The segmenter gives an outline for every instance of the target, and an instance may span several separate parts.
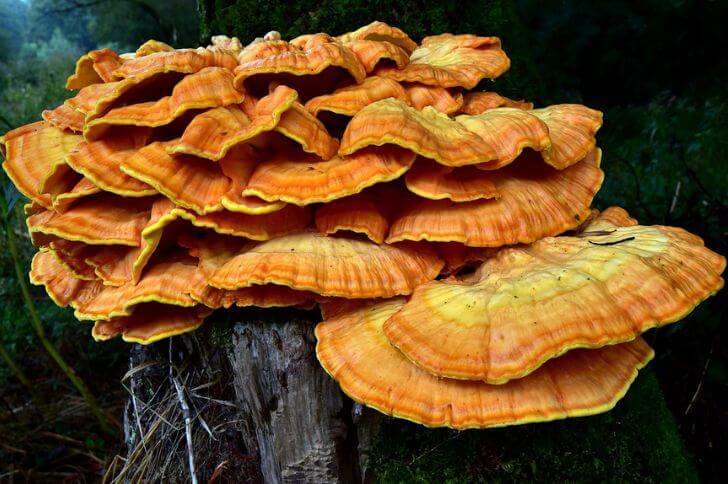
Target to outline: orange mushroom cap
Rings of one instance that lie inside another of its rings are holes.
[[[632,340],[645,330],[681,320],[699,303],[722,287],[725,259],[704,247],[701,239],[681,229],[661,226],[614,226],[601,219],[599,231],[591,232],[588,225],[578,236],[546,237],[528,246],[505,248],[484,262],[474,275],[460,279],[453,278],[419,286],[403,310],[383,325],[389,340],[409,358],[428,371],[443,376],[500,383],[527,375],[548,360],[575,348],[593,348]]]
[[[50,251],[42,251],[35,254],[31,263],[30,282],[36,285],[43,285],[50,298],[60,307],[75,306],[93,298],[104,286],[95,281],[88,281],[74,277],[72,272],[62,263],[60,259]]]
[[[95,113],[96,106],[106,102],[107,98],[112,101],[122,95],[126,91],[131,90],[134,85],[132,81],[125,82],[127,83],[114,82],[99,84],[93,84],[80,89],[75,96],[64,101],[64,106],[83,114],[84,118],[90,114],[97,115],[106,107],[102,104],[99,109],[99,113]],[[81,126],[81,132],[84,126]]]
[[[229,105],[242,102],[244,96],[233,87],[233,75],[229,70],[217,67],[208,67],[183,78],[174,88],[171,95],[158,100],[123,106],[112,109],[102,116],[91,120],[84,126],[84,135],[87,140],[98,139],[109,127],[123,125],[157,127],[168,124],[188,111]]]
[[[200,258],[200,268],[204,271],[210,286],[231,290],[265,284],[276,284],[328,296],[355,298],[386,297],[411,293],[416,286],[437,276],[443,262],[428,248],[408,244],[390,245],[379,245],[362,240],[325,236],[312,231],[300,232],[252,245],[235,241],[215,239],[202,242],[190,252]]]
[[[44,206],[50,207],[50,199],[42,195],[48,192],[53,184],[65,175],[64,168],[66,155],[83,139],[79,136],[51,126],[44,122],[32,124],[7,133],[3,138],[5,160],[1,165],[18,190],[31,200],[36,200]],[[77,180],[72,180],[71,187]]]
[[[384,67],[377,69],[376,74],[403,82],[418,82],[422,84],[445,87],[463,87],[471,90],[484,78],[494,79],[504,73],[510,66],[510,60],[501,47],[500,40],[496,37],[480,37],[468,34],[462,35],[444,34],[423,39],[422,45],[412,52],[409,64],[402,68]]]
[[[430,86],[415,84],[410,84],[405,87],[407,96],[411,105],[417,109],[421,110],[428,106],[431,106],[441,113],[447,114],[451,114],[459,111],[463,104],[463,97],[462,93],[454,93],[445,88],[434,86]]]
[[[132,267],[142,249],[139,247],[121,246],[117,245],[109,246],[98,246],[79,243],[81,250],[77,255],[80,261],[92,267],[96,278],[102,281],[104,285],[113,286],[120,286],[132,280]]]
[[[188,155],[170,155],[167,151],[176,141],[169,143],[156,142],[146,146],[124,161],[120,166],[123,172],[150,185],[179,206],[190,209],[201,215],[220,211],[226,208],[231,211],[250,214],[272,213],[284,207],[283,203],[271,203],[260,200],[256,197],[242,196],[242,192],[253,170],[254,162],[244,149],[231,151],[218,164]]]
[[[147,77],[132,77],[119,81],[92,85],[82,89],[76,96],[65,101],[70,106],[84,113],[86,117],[84,121],[88,122],[103,115],[112,108],[119,106],[155,101],[172,93],[174,87],[183,77],[181,73],[170,72],[172,73],[154,74]]]
[[[447,426],[458,429],[496,427],[595,414],[611,409],[624,395],[640,369],[653,357],[653,350],[640,338],[628,343],[592,350],[576,350],[549,362],[530,376],[501,385],[492,385],[482,382],[441,378],[426,372],[412,363],[388,342],[383,330],[386,321],[401,309],[406,301],[399,299],[359,304],[330,303],[341,308],[327,308],[324,312],[327,319],[316,327],[317,357],[326,371],[339,382],[343,391],[356,401],[376,409],[385,414],[405,419],[431,427]]]
[[[199,71],[207,67],[221,67],[231,71],[236,67],[238,63],[234,56],[224,51],[215,51],[202,48],[196,49],[180,49],[169,51],[162,51],[127,60],[112,73],[113,79],[142,78],[147,78],[155,75],[173,72],[183,74],[191,74]]]
[[[176,209],[175,213],[180,213],[182,217],[188,220],[194,225],[201,228],[208,228],[220,234],[244,237],[251,240],[262,241],[300,231],[309,225],[311,218],[310,210],[305,207],[300,207],[293,205],[285,205],[284,207],[271,213],[254,215],[224,211],[211,213],[206,215],[199,215],[187,212],[182,209]]]
[[[281,152],[269,160],[263,161],[256,166],[243,194],[257,196],[268,201],[282,201],[298,205],[326,202],[357,193],[365,188],[381,182],[390,181],[399,177],[407,171],[414,161],[415,154],[395,147],[362,149],[350,156],[337,156],[325,161],[310,155],[302,157],[300,154]]]
[[[499,194],[494,181],[490,173],[468,166],[457,168],[448,167],[423,158],[419,158],[405,176],[405,182],[408,190],[421,197],[435,200],[446,199],[456,202],[464,202],[482,199],[498,198]]]
[[[403,31],[397,27],[393,27],[381,21],[374,21],[354,31],[340,35],[336,39],[345,44],[360,40],[368,40],[384,42],[388,42],[402,48],[406,53],[410,54],[417,48],[417,44]]]
[[[114,80],[112,73],[121,66],[124,60],[110,48],[91,51],[79,58],[76,64],[74,75],[69,76],[66,82],[66,89],[73,90],[83,88],[93,84],[108,82]]]
[[[44,247],[39,250],[42,252],[48,252],[58,259],[58,260],[70,274],[74,278],[88,281],[92,281],[97,279],[94,272],[94,268],[85,262],[84,258],[78,256],[87,246],[81,243],[59,239],[50,242],[49,247]]]
[[[353,51],[367,74],[371,73],[381,63],[393,64],[398,68],[404,67],[409,61],[409,55],[404,49],[388,41],[360,40],[352,40],[344,44]]]
[[[83,176],[69,191],[56,193],[52,198],[52,209],[59,213],[63,213],[67,211],[80,199],[101,193],[103,191],[90,180]]]
[[[158,194],[156,190],[149,185],[128,175],[121,171],[121,165],[125,160],[133,155],[148,142],[150,132],[149,128],[130,127],[116,132],[97,141],[84,141],[80,143],[68,154],[66,161],[71,168],[87,177],[105,191],[127,197],[140,197]]]
[[[233,212],[251,215],[260,215],[275,212],[284,208],[286,204],[282,202],[268,202],[256,196],[251,196],[243,195],[243,192],[248,183],[256,165],[251,161],[255,156],[249,153],[244,156],[227,156],[220,161],[220,166],[224,175],[231,179],[231,183],[229,191],[222,197],[221,202],[222,206],[227,210]],[[248,150],[240,150],[245,152]]]
[[[235,68],[235,85],[239,90],[246,86],[246,90],[256,95],[267,91],[270,82],[278,82],[291,86],[304,98],[312,97],[323,92],[330,92],[340,81],[361,83],[366,76],[365,70],[352,50],[339,43],[321,43],[308,50],[294,51],[244,62]]]
[[[312,153],[320,157],[325,160],[332,158],[337,152],[339,147],[339,142],[329,134],[325,126],[299,102],[294,102],[290,109],[282,113],[280,120],[274,129],[288,138],[298,142],[302,147],[305,152]]]
[[[114,245],[139,246],[141,233],[150,216],[151,201],[146,199],[125,199],[111,195],[102,194],[98,196],[84,199],[80,201],[64,213],[58,213],[51,211],[44,211],[31,216],[26,220],[31,235],[38,233],[59,237],[66,240],[77,241],[92,245]]]
[[[469,246],[495,247],[519,243],[529,243],[546,236],[555,235],[575,227],[588,216],[591,202],[602,183],[604,175],[600,167],[601,150],[595,149],[583,161],[564,170],[557,170],[527,156],[505,168],[488,172],[500,198],[460,203],[454,203],[450,200],[431,200],[412,197],[404,203],[402,209],[392,223],[387,241],[391,243],[406,240],[426,240],[434,242],[459,242]]]
[[[194,300],[212,309],[228,308],[232,306],[243,307],[254,306],[263,308],[297,306],[301,306],[322,297],[307,291],[299,291],[285,286],[273,285],[262,285],[249,287],[231,291],[212,287],[207,284],[206,279],[201,271],[197,271],[196,278],[191,286],[190,295]]]
[[[180,50],[172,52],[161,52],[125,61],[123,68],[130,70],[128,77],[126,72],[122,73],[122,80],[89,86],[81,90],[76,97],[65,101],[72,107],[85,113],[87,122],[104,115],[108,110],[114,107],[157,101],[161,98],[172,95],[175,86],[185,78],[185,74],[193,74],[207,67],[223,67],[227,71],[232,70],[231,66],[217,65],[219,58],[234,59],[227,54],[209,52],[203,49],[206,54],[199,54],[195,52]],[[190,57],[199,61],[191,64],[186,64]]]
[[[446,166],[459,166],[479,164],[492,168],[504,166],[512,161],[527,147],[540,151],[550,146],[549,132],[545,124],[527,111],[505,108],[489,111],[477,116],[462,115],[453,119],[431,107],[425,107],[422,112],[394,99],[387,99],[370,104],[356,114],[347,127],[341,143],[340,154],[350,154],[364,147],[374,145],[394,144],[411,150],[424,157],[432,159]]]
[[[316,116],[322,111],[326,111],[347,116],[353,116],[363,108],[376,101],[392,97],[406,102],[408,98],[403,87],[395,81],[377,76],[366,77],[362,83],[344,87],[336,90],[332,93],[323,95],[310,99],[306,104],[306,108]]]
[[[239,144],[249,142],[262,133],[273,130],[280,121],[283,113],[291,108],[299,96],[295,91],[285,86],[278,86],[268,95],[260,99],[255,105],[251,112],[247,113],[238,107],[234,106],[223,107],[210,110],[198,115],[191,121],[178,141],[169,145],[168,149],[170,153],[190,154],[213,160],[218,160],[225,156],[230,149]]]
[[[0,151],[5,157],[6,153],[6,144],[11,140],[43,129],[48,126],[46,122],[42,121],[36,122],[24,125],[9,131],[0,137]]]
[[[231,186],[231,181],[222,171],[219,164],[204,160],[188,155],[172,155],[168,153],[166,144],[162,142],[155,142],[140,149],[130,156],[123,160],[119,168],[126,174],[151,186],[179,206],[193,210],[200,214],[222,210],[221,199],[229,190]]]
[[[178,218],[176,206],[170,201],[160,197],[153,202],[149,218],[141,232],[141,236],[138,246],[107,246],[96,248],[90,246],[82,252],[81,256],[86,263],[93,266],[97,277],[103,280],[105,285],[118,286],[125,284],[131,281],[135,283],[139,281],[143,271],[162,240],[164,229]]]
[[[252,43],[247,46],[238,54],[237,59],[240,64],[245,64],[249,62],[273,57],[281,54],[298,52],[303,47],[281,40],[263,40],[261,41]]]
[[[143,303],[156,302],[173,306],[191,307],[197,304],[189,295],[190,281],[194,278],[197,271],[197,265],[195,260],[189,257],[183,258],[176,257],[171,260],[160,261],[148,267],[143,276],[135,283],[131,281],[119,286],[106,286],[92,298],[76,306],[74,315],[80,320],[107,320],[115,317],[131,315],[134,307]]]
[[[602,125],[602,112],[575,104],[561,104],[539,109],[532,110],[528,112],[540,119],[547,125],[551,142],[550,147],[542,152],[544,161],[558,169],[563,169],[580,160],[596,146],[595,134]]]
[[[478,167],[485,169],[498,169],[510,163],[527,148],[539,151],[549,150],[554,142],[547,124],[529,113],[533,112],[512,108],[496,108],[475,116],[461,115],[455,118],[458,123],[462,124],[465,128],[481,137],[488,145],[492,146],[496,154],[495,158],[484,163],[479,163]],[[594,148],[593,144],[590,149],[583,153],[577,161],[582,159]]]
[[[360,233],[365,235],[374,242],[380,244],[384,243],[389,227],[390,212],[401,192],[388,184],[381,184],[365,190],[357,194],[332,201],[321,206],[316,210],[315,223],[319,232],[329,235],[342,231]]]
[[[337,42],[333,37],[325,33],[316,33],[314,34],[303,34],[291,40],[289,45],[301,50],[308,50],[322,44],[328,43]]]
[[[469,92],[464,94],[464,101],[462,106],[460,112],[464,114],[475,115],[481,114],[488,110],[503,107],[509,107],[528,110],[533,108],[533,103],[522,101],[516,101],[500,95],[494,92]]]
[[[76,132],[82,132],[84,124],[85,117],[84,113],[74,109],[64,102],[63,104],[51,110],[44,110],[41,117],[52,126],[63,130],[67,129]]]
[[[175,50],[173,47],[163,42],[151,39],[142,44],[135,52],[135,57],[142,57],[160,52],[171,52]]]
[[[108,321],[96,321],[92,331],[93,338],[98,341],[105,341],[120,335],[124,341],[146,345],[160,340],[192,331],[200,327],[211,311],[201,306],[193,308],[171,306],[154,303],[137,306],[131,315],[112,319]]]

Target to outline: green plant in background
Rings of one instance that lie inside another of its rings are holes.
[[[29,390],[32,390],[32,385],[30,380],[23,370],[18,365],[10,354],[6,350],[4,346],[0,343],[0,358],[8,368],[13,375]]]
[[[506,482],[698,482],[696,471],[686,453],[672,416],[666,406],[653,369],[643,370],[624,400],[611,412],[597,416],[483,431],[471,430],[459,432],[448,429],[424,429],[417,425],[396,420],[387,421],[370,457],[370,465],[377,482],[458,483],[485,482],[495,483]]]
[[[21,261],[14,225],[18,206],[17,203],[20,197],[7,180],[3,179],[3,192],[0,196],[0,216],[2,217],[8,254],[13,264],[18,285],[21,291],[30,321],[38,339],[45,350],[58,366],[81,395],[89,409],[98,421],[101,429],[108,434],[115,433],[96,399],[82,379],[78,376],[72,367],[67,363],[47,336],[29,288],[26,272]],[[14,372],[23,383],[28,382],[27,377],[21,372]]]
[[[6,63],[0,63],[0,104],[0,130],[4,132],[26,123],[36,121],[39,113],[43,110],[61,103],[70,93],[64,89],[65,79],[72,71],[76,59],[81,53],[81,49],[66,38],[59,29],[55,29],[49,41],[36,41],[23,43],[16,57]]]

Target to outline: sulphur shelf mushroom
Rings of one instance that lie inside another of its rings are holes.
[[[381,302],[355,303],[331,303],[324,308],[327,319],[316,328],[318,358],[328,373],[339,381],[344,392],[355,400],[366,404],[386,414],[406,419],[429,426],[446,426],[460,429],[494,427],[593,414],[608,410],[622,397],[640,369],[653,357],[653,352],[641,338],[623,344],[592,350],[576,350],[550,362],[527,377],[501,385],[494,385],[479,381],[467,381],[438,377],[417,366],[390,344],[382,326],[405,305],[404,299],[393,299]]]
[[[596,135],[602,124],[601,112],[576,104],[541,106],[475,88],[483,79],[495,79],[509,69],[510,61],[497,37],[443,34],[424,38],[419,44],[398,28],[375,22],[338,36],[318,32],[287,40],[274,30],[246,45],[234,37],[214,36],[209,47],[178,49],[151,39],[129,55],[102,48],[82,56],[65,86],[76,93],[59,106],[42,112],[42,120],[13,130],[0,137],[4,171],[29,202],[25,211],[32,242],[38,247],[29,276],[60,306],[69,306],[99,342],[116,337],[143,345],[197,329],[211,313],[237,306],[322,308],[323,320],[316,328],[318,359],[352,399],[385,413],[431,426],[482,428],[586,415],[608,410],[624,395],[637,373],[654,355],[640,333],[679,320],[721,287],[725,259],[706,248],[698,237],[674,227],[640,225],[619,207],[596,212],[591,206],[604,178]]]

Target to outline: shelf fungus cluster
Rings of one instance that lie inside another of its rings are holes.
[[[31,281],[44,287],[58,305],[72,307],[78,319],[93,322],[93,337],[99,340],[120,336],[130,342],[148,343],[198,328],[212,311],[237,306],[322,308],[323,321],[316,327],[317,355],[324,368],[354,400],[389,414],[431,426],[477,429],[599,413],[613,406],[654,353],[639,335],[649,329],[675,322],[721,288],[725,259],[705,248],[701,239],[676,227],[638,225],[621,207],[598,212],[590,207],[604,177],[595,136],[602,123],[601,112],[574,103],[539,107],[476,88],[506,72],[511,63],[496,37],[443,34],[425,38],[418,44],[398,28],[377,22],[337,37],[319,33],[284,41],[274,32],[244,47],[238,39],[219,36],[206,48],[179,49],[151,40],[129,55],[105,49],[84,54],[66,85],[76,94],[35,122],[3,135],[4,170],[27,199],[27,226],[38,251],[32,262]]]

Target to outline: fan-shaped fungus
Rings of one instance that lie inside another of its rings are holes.
[[[677,321],[721,287],[725,259],[704,247],[701,239],[677,228],[639,225],[621,208],[598,211],[590,207],[603,179],[596,136],[603,114],[580,104],[562,104],[533,109],[532,103],[470,89],[505,72],[511,64],[497,37],[444,34],[424,38],[419,45],[399,28],[375,22],[343,35],[305,34],[287,42],[275,31],[244,46],[237,37],[213,36],[211,46],[180,50],[152,39],[127,55],[103,48],[81,56],[65,86],[78,91],[61,105],[42,113],[43,120],[10,131],[0,138],[4,169],[19,191],[31,201],[24,208],[32,243],[37,246],[29,277],[59,306],[71,306],[79,319],[94,321],[92,336],[99,341],[117,337],[144,344],[197,329],[211,312],[237,306],[321,308],[325,320],[316,327],[318,361],[353,399],[389,414],[431,426],[482,428],[586,415],[610,409],[653,355],[639,335],[647,329]]]

